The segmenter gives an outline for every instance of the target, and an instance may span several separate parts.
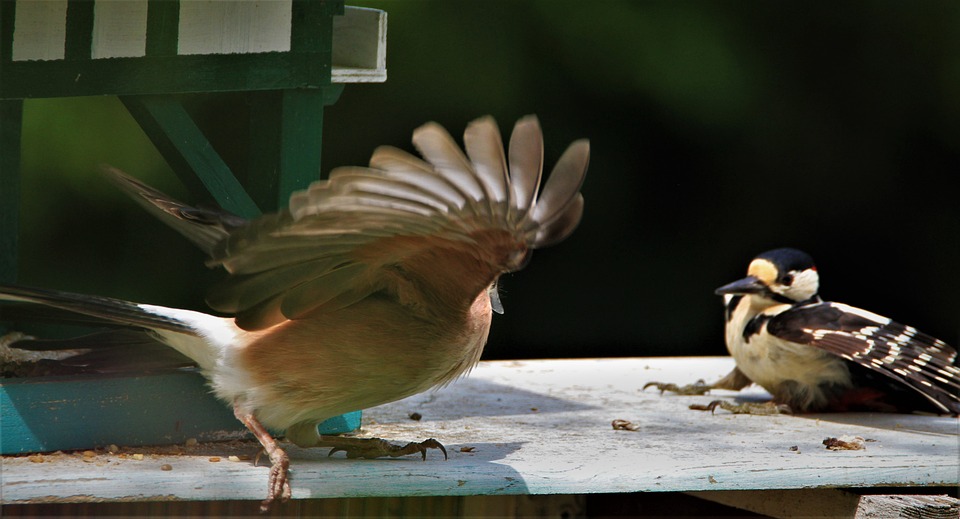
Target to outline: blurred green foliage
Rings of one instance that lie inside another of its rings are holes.
[[[581,228],[565,243],[537,253],[530,267],[503,280],[506,315],[496,317],[486,357],[722,354],[721,313],[713,288],[739,277],[754,254],[779,245],[806,249],[819,261],[824,297],[858,305],[914,325],[955,345],[959,343],[960,208],[955,181],[960,159],[960,3],[944,1],[897,2],[569,1],[357,0],[357,4],[389,12],[388,81],[384,84],[350,85],[325,115],[324,172],[338,165],[364,164],[376,145],[408,146],[410,131],[427,120],[437,120],[457,136],[469,120],[488,113],[499,119],[505,138],[513,121],[526,113],[538,113],[545,132],[546,160],[551,165],[573,138],[590,137],[593,157],[584,190],[587,206]],[[203,289],[221,274],[204,269],[202,256],[176,234],[150,219],[94,173],[99,162],[115,165],[177,196],[191,200],[119,102],[109,97],[27,101],[24,114],[21,282],[202,309]],[[230,111],[210,102],[200,116],[205,124],[229,126]],[[212,140],[225,158],[243,153],[242,144],[221,136]]]

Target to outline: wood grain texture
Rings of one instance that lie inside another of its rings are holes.
[[[354,460],[284,444],[291,456],[293,498],[551,494],[824,488],[890,486],[946,486],[957,485],[960,462],[957,418],[930,416],[850,414],[763,417],[689,411],[686,405],[734,395],[723,391],[701,397],[660,396],[656,391],[640,391],[645,381],[688,382],[701,377],[712,381],[734,366],[730,358],[617,359],[484,362],[468,377],[444,389],[365,411],[363,434],[400,441],[435,438],[445,444],[450,455],[448,462],[431,452],[427,459]],[[7,503],[107,500],[199,500],[260,499],[269,469],[249,462],[211,463],[203,456],[160,457],[138,462],[108,458],[100,468],[78,461],[34,464],[24,458],[3,458],[3,500]],[[820,442],[826,437],[847,434],[872,439],[862,451],[827,451]],[[640,426],[636,432],[612,429],[613,419],[626,419]],[[764,392],[754,389],[736,397],[749,399],[764,398]],[[408,417],[413,411],[423,416],[418,422]],[[159,470],[166,463],[172,470]]]

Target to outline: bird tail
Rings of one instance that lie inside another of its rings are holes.
[[[194,333],[190,326],[172,317],[151,312],[145,309],[152,307],[118,299],[59,291],[5,284],[0,284],[0,300],[4,301],[32,303],[51,307],[103,320],[109,323],[152,329],[160,329],[183,333]]]
[[[130,196],[150,213],[194,243],[208,255],[212,255],[216,246],[226,239],[231,231],[246,224],[248,220],[223,210],[193,207],[178,201],[115,168],[108,166],[102,166],[103,172],[113,183]]]
[[[218,346],[230,342],[237,330],[230,320],[198,312],[137,303],[112,298],[5,284],[0,284],[0,301],[41,305],[89,317],[112,325],[147,330],[160,341],[197,362],[201,368],[211,369],[219,358]]]

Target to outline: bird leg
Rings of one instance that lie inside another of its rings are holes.
[[[387,456],[392,457],[398,457],[416,453],[420,453],[424,461],[426,457],[427,449],[439,449],[447,460],[447,452],[443,445],[433,438],[418,442],[410,442],[405,445],[401,446],[379,438],[356,438],[326,435],[320,435],[317,446],[326,447],[331,447],[328,456],[340,451],[345,452],[348,458],[361,458],[370,459]]]
[[[283,503],[291,498],[291,489],[288,478],[289,458],[285,451],[281,449],[278,443],[260,422],[250,413],[235,404],[234,409],[234,414],[254,435],[259,441],[269,457],[271,464],[267,498],[261,502],[260,510],[262,514],[268,511],[273,503],[278,497]]]
[[[714,383],[707,385],[703,379],[701,379],[694,383],[681,386],[671,383],[649,382],[643,386],[644,391],[647,387],[654,386],[661,391],[661,396],[666,390],[681,395],[703,395],[713,389],[724,389],[738,391],[754,383],[736,367],[732,371]]]
[[[305,422],[289,427],[286,432],[286,439],[303,448],[319,447],[327,447],[331,448],[329,455],[342,451],[346,453],[348,458],[360,458],[371,459],[381,457],[398,457],[416,453],[420,453],[425,460],[427,449],[439,449],[447,460],[447,453],[443,445],[433,438],[420,442],[411,442],[401,446],[379,438],[359,438],[330,435],[322,435],[317,432],[316,423]]]
[[[649,387],[653,386],[660,390],[661,395],[667,391],[681,395],[703,395],[710,391],[714,386],[706,384],[703,379],[699,379],[695,383],[682,386],[672,383],[649,382],[644,385],[642,391]]]
[[[786,414],[791,414],[792,412],[789,406],[785,404],[777,404],[773,401],[764,402],[764,403],[747,402],[740,404],[734,404],[728,401],[722,400],[715,400],[706,405],[696,404],[688,405],[691,410],[708,410],[715,414],[715,408],[719,407],[732,413],[737,414],[765,415]]]

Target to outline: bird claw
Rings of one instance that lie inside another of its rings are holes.
[[[271,466],[268,487],[268,494],[266,499],[261,502],[260,509],[261,514],[269,511],[273,503],[279,499],[280,502],[285,502],[289,500],[292,494],[288,476],[289,460],[285,452],[282,457]]]
[[[761,403],[746,402],[741,404],[734,404],[728,401],[722,400],[715,400],[706,405],[696,404],[689,405],[689,409],[696,410],[709,411],[714,414],[717,406],[734,414],[766,415],[787,414],[792,414],[791,408],[785,404],[777,404],[772,401]]]
[[[427,449],[438,449],[444,454],[444,460],[448,459],[447,451],[441,443],[434,439],[428,439],[421,442],[411,442],[402,446],[377,438],[345,438],[341,437],[326,443],[334,444],[327,456],[331,456],[337,452],[345,452],[348,458],[359,458],[370,459],[382,457],[398,457],[416,453],[420,453],[424,461],[426,459]]]
[[[653,386],[660,390],[661,395],[667,391],[681,395],[703,395],[709,392],[713,386],[706,384],[703,379],[699,379],[695,383],[682,386],[672,383],[649,382],[643,386],[642,391],[649,387]]]

